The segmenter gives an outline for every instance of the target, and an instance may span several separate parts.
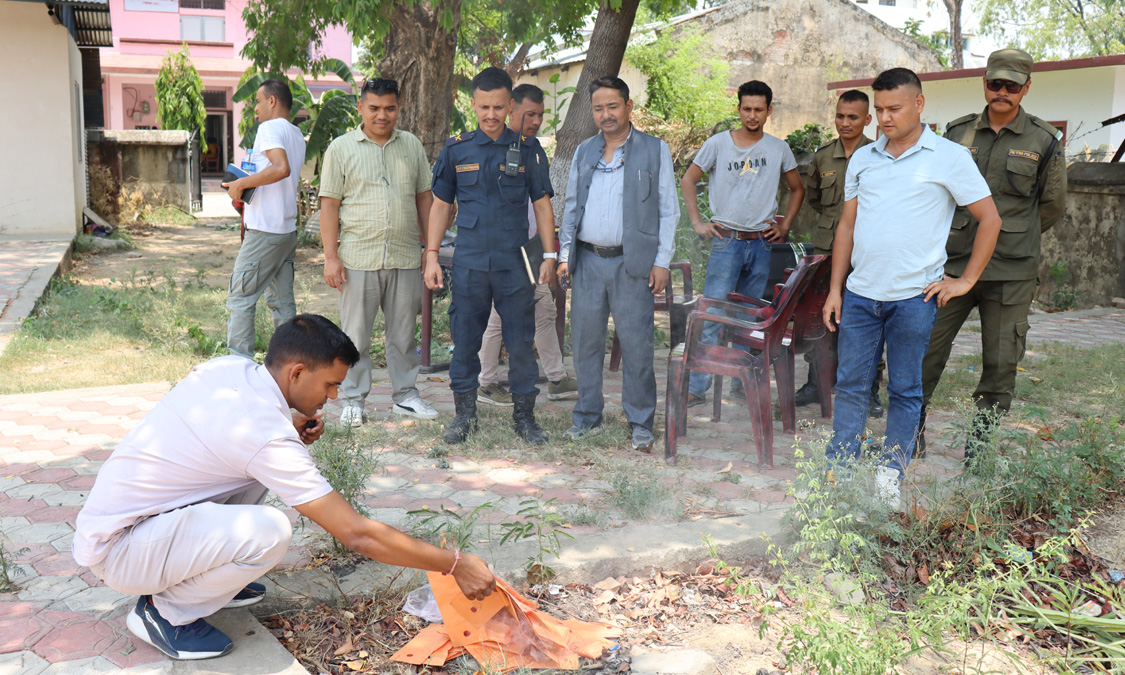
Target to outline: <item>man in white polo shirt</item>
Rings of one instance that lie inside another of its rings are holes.
[[[289,121],[292,96],[287,83],[274,78],[264,82],[257,91],[255,112],[259,123],[253,147],[244,164],[251,174],[225,185],[232,200],[241,200],[244,190],[256,188],[244,211],[246,231],[231,277],[227,305],[231,313],[228,326],[228,347],[233,354],[252,359],[255,352],[255,312],[258,299],[266,290],[275,328],[296,314],[294,291],[294,262],[297,244],[296,222],[299,175],[305,159],[305,142],[300,130]]]
[[[966,148],[939,137],[920,121],[925,102],[918,76],[904,67],[881,72],[872,85],[882,138],[855,151],[847,169],[844,208],[834,241],[831,291],[823,309],[825,325],[833,332],[840,325],[838,380],[832,439],[827,448],[827,457],[839,463],[859,459],[871,387],[879,357],[879,342],[886,340],[889,402],[882,466],[876,473],[878,497],[894,510],[899,505],[899,485],[914,450],[922,399],[921,369],[938,307],[970,290],[982,273],[994,249],[1001,222],[988,187]],[[953,213],[957,205],[966,206],[979,225],[970,259],[959,279],[942,275]]]
[[[496,583],[486,563],[476,556],[435,547],[358,514],[318,471],[305,446],[320,438],[324,428],[321,407],[332,397],[359,355],[349,338],[328,319],[304,313],[276,328],[263,365],[235,355],[217,358],[196,367],[126,436],[103,466],[78,518],[72,553],[77,563],[88,567],[114,591],[141,596],[125,623],[132,633],[174,659],[202,659],[222,656],[234,646],[231,640],[203,619],[224,607],[244,606],[261,600],[266,587],[253,581],[279,563],[290,543],[293,528],[285,513],[263,502],[269,490],[355,552],[379,562],[453,574],[465,596],[478,599],[490,594]]]

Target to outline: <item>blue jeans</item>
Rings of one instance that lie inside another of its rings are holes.
[[[730,292],[736,292],[751,297],[760,298],[764,296],[771,266],[771,244],[765,239],[740,240],[729,237],[721,239],[715,237],[712,242],[704,290],[705,298],[725,299]],[[713,377],[709,374],[692,370],[689,381],[689,393],[702,397],[711,386]],[[709,322],[703,328],[702,339],[705,344],[717,344],[720,324]]]
[[[879,359],[881,343],[885,340],[886,350],[889,402],[882,462],[888,467],[897,470],[901,479],[914,450],[922,403],[922,361],[927,351],[937,312],[937,300],[925,302],[922,295],[899,301],[876,301],[844,290],[838,346],[837,390],[833,422],[833,437],[826,450],[829,459],[838,463],[859,459],[861,452],[861,438],[865,430],[871,389]]]

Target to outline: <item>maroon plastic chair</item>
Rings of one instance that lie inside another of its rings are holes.
[[[794,374],[796,355],[809,353],[814,369],[817,374],[822,417],[832,417],[832,391],[836,367],[830,349],[831,334],[823,324],[823,307],[830,289],[831,275],[831,263],[828,256],[810,256],[802,260],[809,260],[811,279],[799,298],[793,316],[793,324],[786,334],[787,349],[784,355],[787,361],[781,369],[777,369],[779,402],[786,431],[795,431],[795,419],[796,415]],[[758,350],[763,348],[761,340],[753,334],[741,334],[733,338],[733,342]],[[760,307],[773,306],[761,300],[735,293],[730,293],[727,300]],[[775,292],[775,298],[782,293],[783,285],[778,283]],[[716,381],[716,391],[721,392],[721,382]],[[782,382],[782,373],[786,373],[786,380]]]
[[[671,263],[669,270],[679,270],[683,276],[683,293],[678,295],[674,293],[673,285],[670,278],[664,296],[654,298],[654,312],[668,311],[670,315],[670,344],[674,346],[683,342],[687,311],[686,307],[693,297],[691,263],[687,261]],[[620,343],[615,330],[611,350],[609,370],[615,372],[619,370],[621,358]]]
[[[666,402],[665,460],[676,462],[676,442],[686,432],[689,372],[695,370],[716,376],[714,421],[718,420],[721,407],[721,376],[736,377],[742,381],[747,394],[747,403],[755,438],[760,469],[771,468],[773,463],[772,397],[770,389],[769,368],[776,368],[779,382],[787,375],[792,388],[792,373],[785,370],[792,361],[784,359],[787,346],[786,334],[800,297],[812,279],[812,274],[825,256],[802,259],[782,288],[775,303],[760,307],[703,297],[697,298],[689,318],[687,334],[682,355],[675,354],[670,358]],[[709,345],[702,342],[702,328],[707,321],[722,325],[719,344]],[[742,335],[760,337],[760,348],[750,353],[735,345]],[[795,420],[790,420],[786,430],[795,431]]]

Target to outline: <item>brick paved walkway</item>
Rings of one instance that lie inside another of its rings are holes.
[[[168,390],[166,384],[147,384],[0,397],[0,534],[11,552],[20,570],[15,592],[0,594],[0,673],[119,672],[126,668],[148,666],[144,672],[167,671],[167,662],[152,648],[132,638],[124,626],[124,616],[135,599],[116,594],[74,563],[69,554],[75,518],[100,466],[118,442]],[[519,461],[516,451],[506,458],[477,461],[457,456],[447,458],[447,469],[406,436],[417,431],[388,415],[390,384],[379,381],[368,403],[375,424],[395,425],[402,444],[373,448],[385,470],[371,478],[369,503],[375,518],[402,525],[406,509],[444,505],[471,507],[491,501],[497,508],[483,520],[493,522],[511,519],[523,497],[555,498],[562,507],[587,506],[619,525],[628,519],[612,508],[610,482],[594,468],[543,461]],[[775,423],[776,469],[759,472],[745,410],[728,404],[721,424],[709,424],[709,407],[692,418],[677,467],[665,466],[660,458],[617,453],[649,468],[660,482],[691,498],[697,506],[744,514],[784,508],[786,481],[793,476],[793,438]],[[1105,313],[1095,316],[1038,316],[1030,333],[1032,341],[1059,340],[1080,345],[1125,342],[1125,313]],[[958,453],[932,441],[930,457],[912,468],[919,475],[949,476],[958,473]],[[448,416],[453,406],[444,376],[419,382],[423,395]],[[308,563],[313,531],[300,529],[283,567]],[[825,428],[828,421],[810,416],[815,408],[804,408],[798,427],[804,437]],[[620,375],[607,375],[608,415],[619,415]],[[544,414],[567,415],[573,401],[543,403]],[[964,332],[957,346],[966,353],[979,343],[978,333]],[[736,484],[717,472],[729,462],[740,480]],[[577,524],[570,531],[578,536],[597,527]],[[663,363],[658,366],[658,382],[663,383]]]

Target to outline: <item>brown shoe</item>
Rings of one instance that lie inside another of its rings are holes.
[[[689,392],[687,402],[687,407],[694,407],[706,403],[706,396],[700,396],[690,393]]]

